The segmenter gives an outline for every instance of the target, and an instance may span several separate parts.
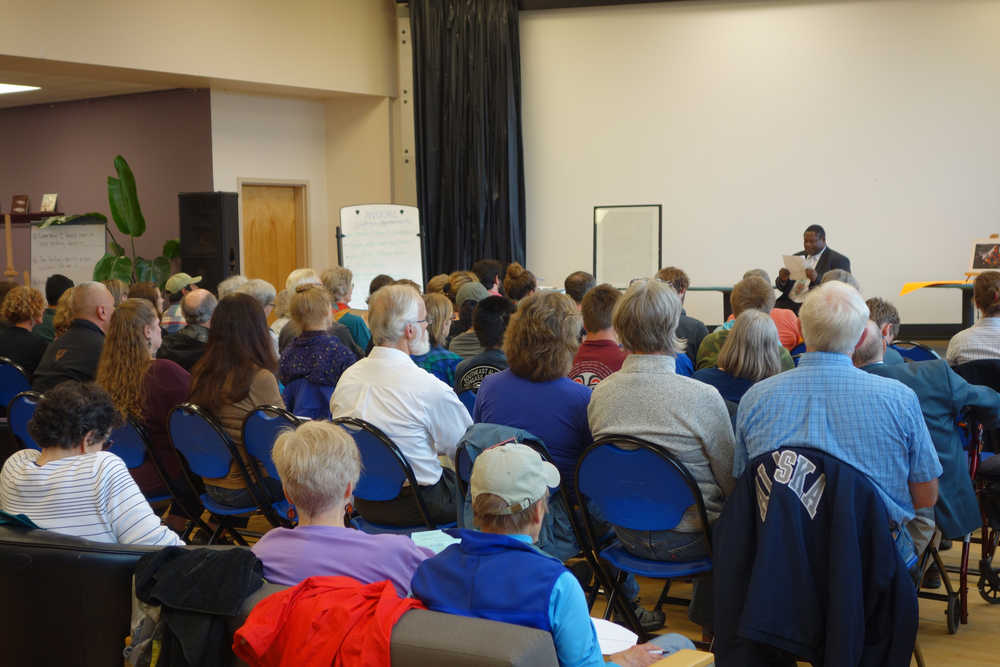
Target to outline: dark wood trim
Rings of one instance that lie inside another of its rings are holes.
[[[906,324],[904,323],[900,325],[900,331],[897,338],[901,340],[948,340],[955,334],[963,328],[961,324],[934,324],[924,323]]]

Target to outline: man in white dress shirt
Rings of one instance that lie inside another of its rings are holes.
[[[455,521],[458,494],[454,471],[442,467],[437,457],[441,454],[453,460],[457,444],[472,421],[468,412],[451,388],[412,362],[411,355],[425,354],[429,349],[426,308],[418,292],[408,285],[390,285],[382,288],[372,295],[369,304],[369,322],[375,346],[369,356],[357,362],[343,373],[332,396],[330,405],[332,418],[353,417],[367,421],[382,430],[399,448],[413,469],[420,494],[434,523]],[[422,524],[413,496],[413,488],[406,486],[395,500],[383,502],[356,500],[356,508],[368,521],[399,526]]]

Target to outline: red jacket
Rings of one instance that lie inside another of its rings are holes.
[[[391,582],[385,581],[364,585],[348,577],[338,576],[309,577],[294,587],[274,594],[257,604],[242,627],[234,635],[233,652],[252,667],[258,666],[279,667],[337,666],[390,667],[390,640],[393,626],[407,610],[427,608],[419,601],[409,598],[400,598]]]

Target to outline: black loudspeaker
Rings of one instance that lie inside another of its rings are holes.
[[[219,282],[240,272],[240,256],[237,199],[237,193],[225,192],[205,192],[201,193],[179,193],[181,271],[193,276],[203,276],[199,287],[215,292]]]

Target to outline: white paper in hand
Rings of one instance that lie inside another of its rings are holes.
[[[452,544],[460,542],[459,539],[451,536],[441,530],[427,530],[412,533],[410,537],[417,546],[423,547],[432,550],[435,554],[439,553]]]
[[[797,281],[806,279],[805,268],[806,270],[806,257],[799,255],[783,255],[783,259],[784,267],[790,271],[790,279]]]
[[[603,655],[608,655],[626,650],[637,644],[638,635],[621,625],[599,618],[590,618],[595,628],[600,649]]]

